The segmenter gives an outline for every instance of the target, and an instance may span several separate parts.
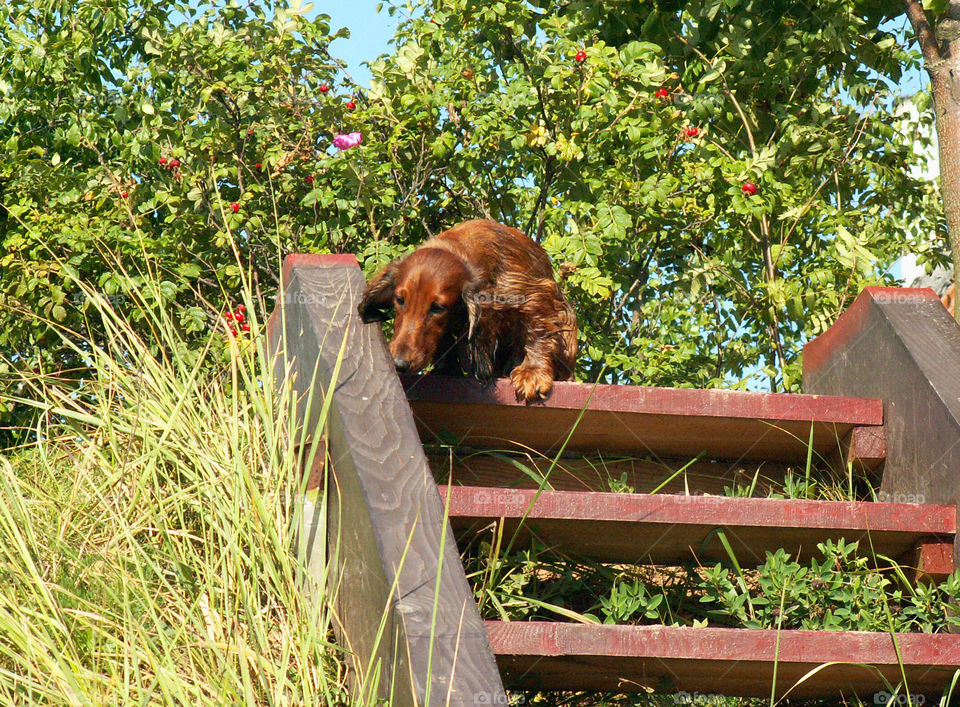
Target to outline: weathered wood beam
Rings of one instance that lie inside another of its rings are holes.
[[[960,327],[951,318],[931,289],[868,287],[826,332],[804,346],[803,385],[806,393],[830,395],[869,396],[884,399],[885,458],[880,497],[888,501],[955,505],[960,499]],[[955,546],[955,561],[960,559],[960,548]]]
[[[905,675],[910,694],[938,694],[948,687],[960,662],[960,636],[945,634],[903,634],[794,630],[761,630],[701,627],[590,625],[563,623],[487,621],[487,628],[507,685],[512,689],[646,691],[670,694],[731,695],[770,697],[772,685],[777,698],[787,694],[799,698],[850,696],[856,694],[865,697],[902,683]]]
[[[722,531],[742,566],[756,566],[764,561],[766,553],[782,548],[803,561],[818,556],[817,543],[839,538],[860,542],[861,555],[870,556],[871,552],[896,559],[918,547],[924,547],[925,572],[941,574],[946,567],[935,555],[936,538],[955,537],[958,521],[954,507],[909,504],[675,495],[671,494],[628,494],[479,487],[449,487],[449,515],[455,530],[478,532],[496,522],[504,523],[504,537],[527,541],[532,536],[549,549],[615,563],[679,564],[696,558],[704,562],[726,561],[730,558],[717,535]]]
[[[842,439],[856,426],[882,426],[882,401],[864,398],[758,393],[717,390],[681,389],[557,382],[547,400],[530,405],[518,403],[508,378],[482,383],[468,379],[429,375],[402,378],[424,442],[440,435],[467,445],[532,448],[549,455],[565,444],[568,451],[616,453],[692,459],[702,453],[704,459],[751,460],[804,463],[812,426],[814,451],[825,458],[837,450]]]
[[[327,482],[327,555],[333,565],[327,576],[327,586],[337,585],[334,605],[339,643],[352,654],[356,682],[371,685],[373,671],[380,670],[378,695],[393,706],[507,704],[491,649],[409,409],[378,325],[362,325],[355,308],[365,282],[353,256],[292,256],[285,258],[280,300],[267,328],[272,351],[276,354],[275,374],[282,380],[289,376],[298,397],[297,421],[315,438],[323,399],[333,395],[322,433],[332,473]],[[324,539],[316,532],[314,552],[322,555]]]

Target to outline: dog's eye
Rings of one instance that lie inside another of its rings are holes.
[[[432,315],[438,315],[446,311],[446,307],[435,302],[429,309],[429,313]]]
[[[403,297],[396,297],[395,299],[395,303],[396,307],[401,308],[405,305],[405,301]]]

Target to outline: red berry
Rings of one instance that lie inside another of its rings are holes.
[[[174,169],[180,167],[182,163],[178,159],[174,158],[168,162],[168,166],[170,169]]]
[[[346,104],[347,109],[352,110],[354,110],[356,106],[355,102],[353,100],[349,100]]]
[[[129,192],[125,190],[120,193],[122,198],[127,198],[129,194]]]
[[[326,93],[329,91],[330,87],[327,83],[324,83],[319,86],[320,93]]]
[[[234,318],[237,323],[240,323],[244,322],[245,318],[244,314],[238,311],[234,314]]]
[[[231,327],[229,331],[232,336],[236,336],[237,335],[237,331],[235,328]]]
[[[158,159],[158,163],[162,166],[167,164],[168,160],[166,157],[162,157]]]
[[[575,58],[576,62],[578,63],[582,63],[586,58],[586,52],[582,50],[581,50],[576,53]]]
[[[231,202],[230,206],[233,212],[233,213],[237,213],[240,209],[240,205],[236,202]]]
[[[254,168],[258,170],[262,169],[262,163],[258,162],[256,164],[255,162]]]
[[[246,331],[244,332],[250,331],[250,325],[247,323],[243,323],[241,327],[242,331]]]
[[[239,304],[236,311],[240,313],[245,313],[246,310],[245,305],[241,304],[240,306]]]
[[[757,185],[751,182],[745,182],[742,186],[742,192],[751,196],[756,194],[758,191]]]
[[[698,136],[700,132],[700,129],[696,127],[689,127],[684,130],[684,136],[693,138]]]
[[[655,94],[658,98],[665,98],[668,96],[668,92],[666,88],[662,87],[656,91]]]
[[[248,131],[248,135],[252,136],[255,133],[254,128],[249,128]]]
[[[234,319],[234,315],[233,313],[228,311],[224,314],[224,318],[227,320],[232,320]]]
[[[312,175],[308,175],[305,179],[306,183],[312,185],[314,182],[314,178]]]

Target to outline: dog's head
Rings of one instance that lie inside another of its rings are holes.
[[[358,309],[364,323],[386,319],[391,309],[395,311],[394,334],[389,348],[397,370],[404,373],[417,373],[446,352],[438,350],[442,341],[449,345],[460,336],[472,337],[480,311],[477,295],[478,279],[466,263],[448,251],[437,248],[420,248],[401,260],[391,263],[370,282],[361,299]]]

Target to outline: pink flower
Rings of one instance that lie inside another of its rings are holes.
[[[341,150],[345,150],[359,145],[362,141],[362,134],[359,132],[352,132],[352,133],[336,135],[333,140],[334,146]]]

